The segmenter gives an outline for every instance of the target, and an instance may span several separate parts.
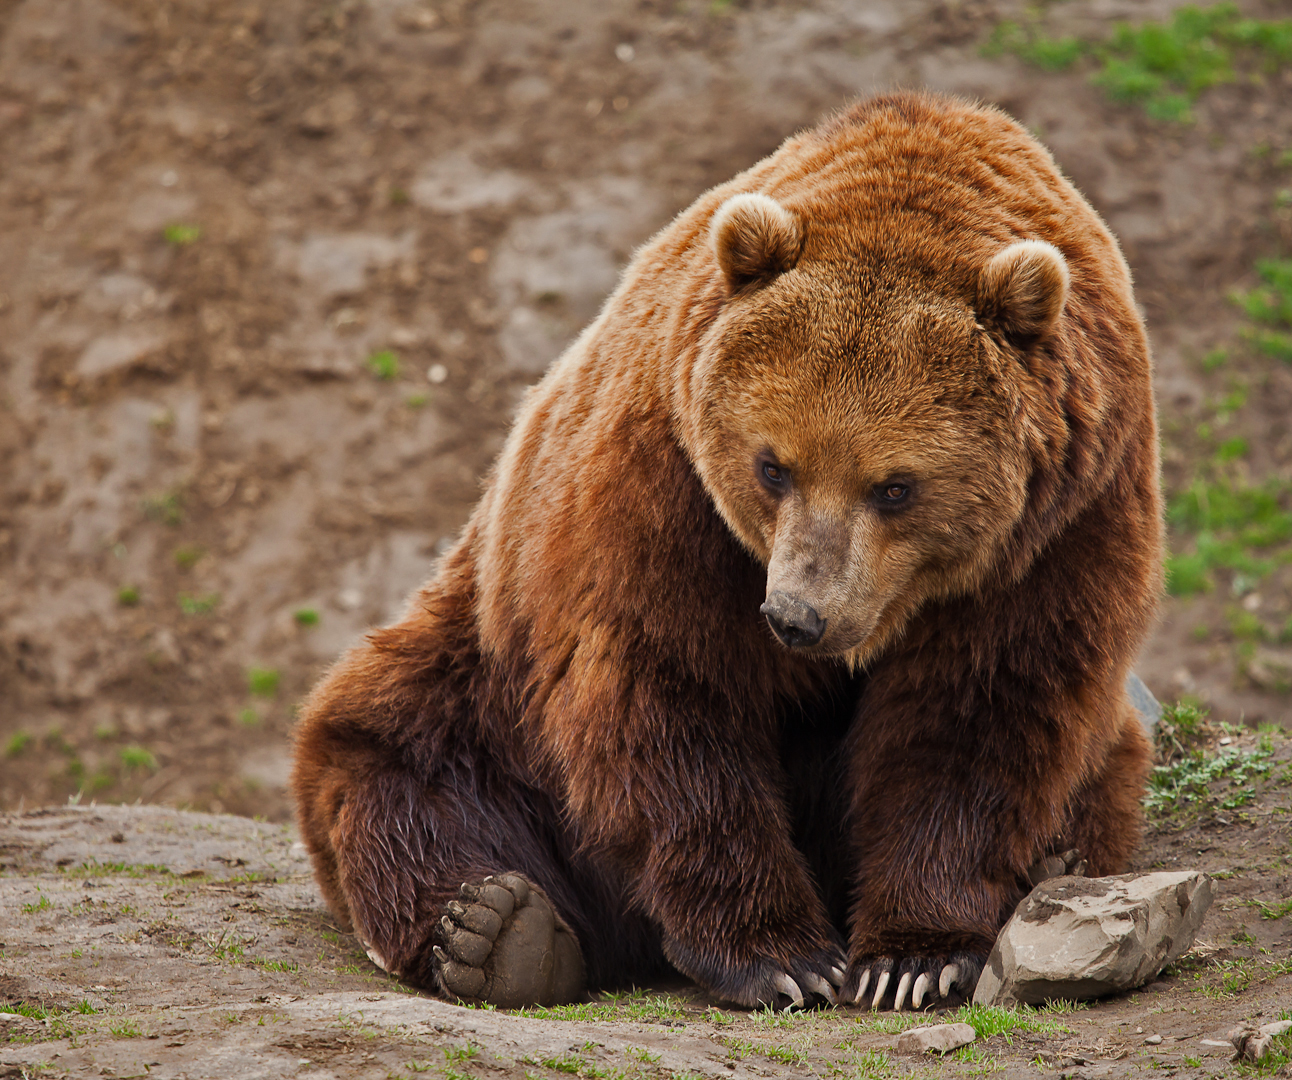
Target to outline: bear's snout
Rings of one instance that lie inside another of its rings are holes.
[[[778,590],[770,594],[760,610],[781,642],[789,648],[801,648],[816,644],[825,632],[826,622],[810,604]]]

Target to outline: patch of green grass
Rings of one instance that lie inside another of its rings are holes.
[[[1233,437],[1221,443],[1217,448],[1215,454],[1216,460],[1222,463],[1245,458],[1249,455],[1250,448],[1247,440],[1242,437]]]
[[[6,1003],[0,1003],[0,1013],[6,1013],[16,1015],[21,1015],[30,1019],[41,1020],[46,1020],[58,1014],[58,1009],[49,1009],[43,1006],[24,1002],[10,1004]]]
[[[1272,904],[1256,899],[1247,900],[1249,904],[1259,909],[1263,919],[1276,920],[1292,915],[1292,897],[1278,903]]]
[[[22,911],[27,914],[32,914],[51,909],[53,905],[46,895],[42,893],[38,893],[38,898],[35,902],[22,905]]]
[[[183,520],[183,492],[178,489],[172,489],[166,492],[145,498],[142,502],[142,507],[146,517],[150,520],[174,527],[180,525]]]
[[[211,613],[218,605],[220,601],[220,594],[212,593],[197,595],[182,593],[177,598],[177,603],[182,613],[187,616],[199,616]]]
[[[998,1034],[1008,1035],[1015,1032],[1051,1034],[1063,1034],[1071,1030],[1057,1018],[1055,1014],[1072,1011],[1080,1006],[1059,1001],[1037,1009],[1024,1005],[1007,1008],[967,1004],[938,1019],[938,1023],[966,1023],[973,1027],[979,1039],[985,1039]],[[855,1023],[864,1030],[888,1034],[897,1034],[912,1027],[922,1026],[931,1022],[928,1015],[917,1012],[870,1014],[863,1013],[855,1018]]]
[[[1288,1065],[1292,1065],[1292,1030],[1275,1037],[1267,1055],[1258,1063],[1236,1062],[1231,1066],[1241,1075],[1276,1076],[1288,1075]],[[1292,1019],[1292,1009],[1283,1008],[1274,1019],[1280,1021]]]
[[[993,56],[1006,52],[1011,53],[1030,63],[1051,71],[1067,70],[1090,52],[1090,44],[1074,37],[1052,38],[1044,35],[1033,20],[1025,23],[1005,21],[997,25],[983,51],[986,55]]]
[[[1260,259],[1255,267],[1263,284],[1249,291],[1233,293],[1232,298],[1256,325],[1246,329],[1243,335],[1258,352],[1287,363],[1292,363],[1292,259]]]
[[[1240,641],[1263,641],[1269,639],[1269,631],[1259,617],[1243,608],[1233,607],[1227,610],[1227,616],[1230,632],[1234,639]]]
[[[1216,348],[1209,351],[1203,358],[1201,362],[1204,371],[1210,373],[1217,370],[1228,362],[1229,356],[1228,351],[1223,348]]]
[[[5,747],[5,756],[9,758],[15,758],[21,755],[33,742],[33,737],[28,731],[20,730],[10,737]]]
[[[1168,519],[1172,525],[1190,532],[1231,535],[1246,546],[1267,547],[1292,537],[1292,512],[1284,509],[1283,503],[1288,493],[1287,484],[1272,483],[1265,486],[1243,488],[1223,483],[1195,480],[1192,485],[1172,499],[1168,508]]]
[[[253,958],[249,963],[263,970],[286,973],[299,973],[299,964],[293,961],[273,960],[268,960],[261,958]]]
[[[382,350],[369,355],[366,362],[368,368],[376,377],[384,381],[389,381],[394,379],[399,375],[400,365],[397,355],[391,350]]]
[[[146,748],[136,745],[132,745],[122,748],[119,752],[122,763],[127,769],[144,769],[150,771],[155,771],[157,767],[156,757]]]
[[[182,570],[190,570],[202,558],[205,553],[204,549],[195,545],[182,545],[174,550],[173,557],[176,566]]]
[[[886,1080],[895,1074],[894,1064],[886,1052],[872,1049],[868,1049],[854,1057],[851,1063],[853,1070],[849,1076],[848,1080]]]
[[[1163,759],[1169,761],[1183,756],[1207,741],[1215,731],[1208,719],[1208,712],[1195,701],[1185,698],[1172,703],[1164,703],[1154,733],[1154,739],[1157,750]]]
[[[163,230],[163,239],[170,245],[180,247],[191,245],[201,238],[203,231],[199,225],[182,223],[169,223]]]
[[[409,408],[420,409],[430,402],[430,395],[426,392],[419,391],[409,394],[405,399],[405,403]]]
[[[450,1062],[464,1062],[475,1058],[479,1052],[479,1048],[471,1043],[465,1046],[455,1047],[445,1047],[443,1051],[446,1059]]]
[[[1139,105],[1154,119],[1184,124],[1192,121],[1192,105],[1204,90],[1235,79],[1238,69],[1272,71],[1292,60],[1292,20],[1262,20],[1243,17],[1234,3],[1223,3],[1208,7],[1186,5],[1177,9],[1168,21],[1117,24],[1109,40],[1089,43],[1072,37],[1053,38],[1041,30],[1039,13],[1022,23],[1004,22],[998,25],[984,50],[987,54],[1008,52],[1047,70],[1065,70],[1086,59],[1093,63],[1092,81],[1114,100]]]
[[[293,618],[296,624],[302,627],[312,627],[318,625],[320,621],[319,613],[315,609],[309,608],[302,608],[296,610],[293,614]]]
[[[280,681],[280,674],[277,669],[257,667],[253,667],[248,670],[247,677],[248,688],[253,695],[266,698],[272,698],[277,695]]]
[[[143,1034],[135,1022],[127,1019],[122,1021],[118,1024],[109,1026],[109,1030],[112,1035],[118,1038],[140,1038]]]
[[[568,1053],[560,1057],[550,1057],[539,1060],[535,1063],[545,1068],[558,1072],[578,1075],[582,1073],[588,1063],[578,1054]]]
[[[1214,589],[1216,570],[1226,570],[1258,580],[1266,576],[1284,556],[1284,550],[1292,535],[1292,512],[1285,508],[1292,490],[1287,482],[1274,477],[1260,485],[1242,485],[1226,480],[1205,480],[1197,477],[1189,487],[1170,498],[1166,517],[1178,536],[1192,539],[1192,550],[1175,551],[1167,560],[1168,591],[1182,597]]]
[[[208,940],[207,944],[213,954],[217,959],[228,962],[241,962],[245,960],[245,947],[247,941],[235,935],[229,936],[227,929],[214,941]]]
[[[572,1021],[620,1021],[650,1022],[668,1019],[679,1019],[685,1016],[685,1012],[678,1000],[664,994],[655,994],[645,990],[637,989],[628,992],[603,994],[600,1000],[587,1003],[525,1009],[520,1013],[540,1019]]]
[[[238,721],[245,727],[255,727],[259,725],[261,721],[260,715],[255,708],[249,706],[240,710],[238,714]]]
[[[156,864],[132,864],[123,862],[101,863],[94,860],[74,867],[59,867],[59,872],[68,876],[76,878],[108,876],[125,876],[133,878],[141,878],[157,876],[176,877],[169,868]],[[182,875],[186,878],[192,877],[200,879],[206,876],[202,871]]]
[[[1254,778],[1268,775],[1272,768],[1270,750],[1265,746],[1246,752],[1230,746],[1212,756],[1200,750],[1189,753],[1174,763],[1156,766],[1149,777],[1149,789],[1144,799],[1144,806],[1150,817],[1161,818],[1174,812],[1188,810],[1195,813],[1204,808],[1234,809],[1251,801],[1255,796],[1255,789],[1247,783]],[[1230,794],[1223,798],[1212,792],[1212,785],[1227,779]]]
[[[123,607],[133,607],[138,605],[141,600],[141,592],[138,586],[130,585],[119,588],[117,592],[117,603]]]

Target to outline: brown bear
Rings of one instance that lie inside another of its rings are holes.
[[[1037,861],[1077,848],[1095,875],[1123,871],[1137,842],[1148,745],[1123,688],[1161,592],[1161,511],[1149,352],[1126,265],[1111,234],[1034,138],[996,109],[920,92],[864,100],[704,196],[640,250],[597,319],[532,389],[463,535],[401,619],[344,656],[305,703],[293,779],[301,828],[326,899],[340,924],[353,927],[379,965],[414,985],[507,1006],[574,999],[589,989],[644,982],[673,966],[724,1001],[751,1006],[840,1000],[896,1009],[965,996]]]

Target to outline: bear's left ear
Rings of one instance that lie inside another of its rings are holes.
[[[795,267],[803,242],[797,218],[776,200],[758,193],[743,193],[730,197],[717,211],[711,220],[710,234],[714,252],[728,286],[733,291],[751,283],[768,279]]]
[[[1027,240],[1013,243],[996,254],[981,271],[977,288],[976,304],[978,316],[987,326],[996,330],[1018,345],[1026,347],[1052,331],[1064,307],[1069,287],[1069,271],[1065,260],[1056,247],[1043,241]]]

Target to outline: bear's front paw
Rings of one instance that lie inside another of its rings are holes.
[[[765,973],[763,990],[756,995],[755,1003],[782,1009],[802,1009],[821,1003],[838,1004],[836,991],[843,985],[844,977],[843,958],[840,954],[833,963],[828,960],[812,965],[805,963],[786,965],[790,969],[777,971],[773,964],[768,987]]]
[[[971,997],[986,958],[980,954],[959,952],[951,955],[907,957],[880,956],[863,958],[852,965],[841,994],[842,1001],[874,1009],[918,1009],[935,1004],[953,1005],[962,1003]]]
[[[446,993],[507,1008],[564,1003],[579,999],[584,989],[584,965],[579,945],[544,894],[518,873],[487,877],[477,884],[462,884],[460,900],[449,902],[441,921],[443,946],[434,946],[439,982]]]
[[[812,950],[808,955],[785,959],[763,958],[732,967],[716,963],[691,950],[676,940],[665,939],[665,953],[674,966],[706,987],[714,996],[727,1003],[750,1008],[802,1009],[821,1004],[837,1004],[837,990],[843,985],[845,960],[841,950],[832,945]]]

